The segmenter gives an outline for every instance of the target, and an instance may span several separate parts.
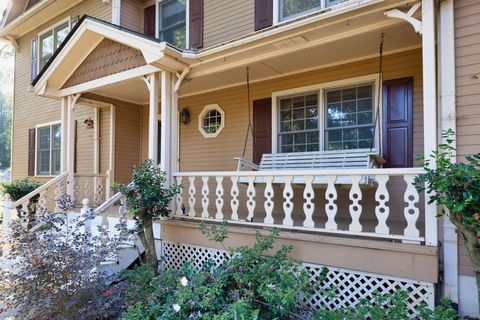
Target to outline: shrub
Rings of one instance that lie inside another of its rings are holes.
[[[133,166],[131,183],[127,185],[121,184],[116,185],[122,194],[126,196],[127,200],[128,209],[136,221],[137,233],[145,249],[146,257],[146,262],[152,265],[156,270],[158,267],[158,261],[155,249],[155,242],[153,232],[153,221],[160,217],[168,217],[170,213],[168,206],[173,197],[180,191],[178,186],[165,187],[166,181],[166,176],[165,172],[159,172],[151,160],[145,160],[138,166]]]
[[[11,248],[4,264],[9,266],[0,269],[0,299],[3,305],[3,311],[13,310],[20,319],[83,319],[114,318],[120,315],[123,298],[122,286],[118,285],[113,288],[109,286],[112,280],[102,271],[101,263],[114,257],[116,242],[114,238],[105,243],[93,236],[85,226],[94,219],[93,210],[76,221],[67,218],[67,212],[73,207],[70,199],[62,199],[59,203],[66,204],[61,213],[52,214],[47,212],[37,212],[37,225],[31,229],[27,228],[15,219],[11,224],[11,231],[1,243]]]
[[[0,192],[2,195],[9,194],[13,202],[20,199],[26,195],[40,187],[42,183],[27,177],[23,179],[11,181],[4,182],[0,182]],[[26,208],[17,207],[17,210],[23,209],[27,212],[30,219],[33,220],[36,209],[36,205],[40,196],[36,196],[31,199]]]

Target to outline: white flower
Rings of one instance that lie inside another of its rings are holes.
[[[271,290],[275,290],[276,289],[276,285],[272,284],[270,284],[266,286]]]
[[[181,308],[180,305],[176,304],[175,305],[174,303],[173,308],[175,311],[175,312],[179,312]]]
[[[182,285],[182,286],[186,287],[188,284],[188,279],[186,277],[182,277],[180,281]]]

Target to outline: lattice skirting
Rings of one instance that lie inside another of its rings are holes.
[[[317,309],[325,307],[330,309],[353,306],[362,299],[371,299],[375,293],[383,294],[392,293],[402,290],[409,293],[408,305],[410,314],[414,316],[416,307],[422,303],[427,303],[430,307],[434,307],[434,287],[433,283],[419,281],[363,272],[345,269],[330,267],[326,267],[329,271],[323,284],[325,288],[336,287],[336,296],[333,298],[328,298],[320,294],[320,292],[313,294],[311,298],[305,302],[307,306]],[[190,262],[196,269],[200,269],[206,261],[213,261],[217,267],[222,264],[229,257],[226,251],[184,244],[179,244],[166,241],[162,241],[162,247],[163,267],[169,269],[180,269],[185,262]],[[304,267],[310,275],[310,278],[313,285],[318,286],[318,281],[324,266],[315,264],[303,263]]]

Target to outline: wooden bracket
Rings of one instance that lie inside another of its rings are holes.
[[[396,18],[401,19],[411,24],[415,30],[416,33],[422,34],[422,21],[419,20],[413,17],[416,11],[420,8],[421,4],[420,0],[419,2],[414,3],[413,6],[406,13],[398,9],[395,9],[389,10],[384,13],[387,17],[392,18]]]

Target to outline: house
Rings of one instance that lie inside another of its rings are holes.
[[[175,267],[187,259],[222,261],[226,253],[203,238],[198,229],[198,221],[230,221],[229,245],[250,244],[257,229],[276,227],[282,230],[278,243],[294,245],[293,257],[304,261],[314,280],[324,265],[330,268],[327,283],[339,287],[339,295],[331,300],[315,295],[310,305],[349,306],[377,291],[385,293],[401,289],[410,292],[410,310],[423,301],[431,306],[443,294],[459,304],[462,314],[478,315],[475,279],[465,250],[449,221],[436,219],[438,208],[415,190],[411,181],[423,171],[416,156],[434,150],[440,141],[439,131],[451,128],[457,132],[457,159],[480,151],[479,75],[480,71],[480,2],[469,0],[418,0],[327,0],[305,1],[281,0],[18,0],[9,2],[0,31],[0,38],[16,49],[12,174],[14,180],[30,175],[48,182],[39,191],[42,206],[53,206],[53,192],[63,180],[79,204],[85,198],[103,210],[114,204],[110,187],[114,181],[129,182],[130,167],[144,159],[153,159],[167,174],[170,182],[182,184],[183,190],[174,202],[174,218],[161,222],[160,247],[168,267]]]

